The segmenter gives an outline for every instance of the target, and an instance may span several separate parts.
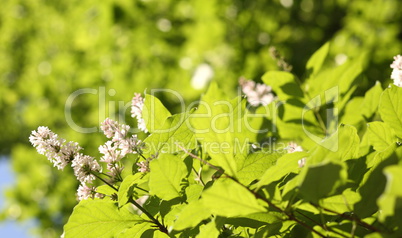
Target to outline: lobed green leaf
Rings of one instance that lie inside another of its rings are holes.
[[[169,154],[161,154],[158,158],[151,161],[150,164],[150,175],[149,182],[150,194],[155,195],[159,197],[164,200],[170,200],[181,196],[183,182],[187,177],[187,168],[182,159],[176,156]]]
[[[381,97],[379,105],[379,110],[382,120],[386,123],[392,128],[393,128],[396,134],[400,138],[402,138],[402,88],[396,86],[391,84],[389,88],[385,89]]]
[[[219,216],[230,217],[242,216],[260,212],[265,212],[266,210],[258,201],[254,195],[243,186],[231,180],[218,180],[211,187],[203,192],[202,197],[203,206],[207,208],[214,214]]]
[[[122,232],[140,223],[145,221],[137,215],[132,213],[125,207],[118,209],[117,205],[114,201],[100,200],[83,200],[75,207],[66,225],[64,227],[64,238],[77,238],[81,237],[90,238],[109,238],[115,237]]]

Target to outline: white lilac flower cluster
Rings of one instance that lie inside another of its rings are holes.
[[[297,144],[298,143],[293,142],[289,142],[287,147],[288,153],[300,152],[303,151],[302,147]],[[304,167],[306,162],[306,158],[301,158],[303,159],[298,160],[298,165],[300,168]]]
[[[111,139],[104,144],[99,147],[99,152],[103,155],[100,160],[101,162],[105,162],[109,171],[108,174],[112,183],[118,181],[122,181],[121,174],[124,167],[121,165],[120,160],[128,154],[133,154],[137,153],[137,149],[141,144],[136,135],[129,136],[128,132],[130,128],[128,125],[123,124],[119,124],[118,122],[108,118],[101,124],[101,130],[103,131],[107,138]]]
[[[96,197],[97,198],[104,198],[105,196],[104,194],[98,193],[96,191],[96,187],[92,186],[88,186],[85,184],[80,184],[78,189],[77,190],[77,196],[80,201],[82,200],[86,200],[87,199],[92,198],[92,199]]]
[[[142,173],[150,172],[150,169],[149,164],[153,159],[157,158],[158,154],[155,154],[153,155],[145,160],[146,161],[142,161],[135,164],[138,166],[138,171]]]
[[[66,165],[70,163],[78,180],[81,184],[77,191],[78,200],[104,196],[95,191],[95,187],[89,186],[102,172],[102,168],[94,157],[92,157],[78,152],[83,149],[75,142],[68,142],[64,139],[60,138],[47,127],[40,126],[36,131],[33,131],[29,139],[33,146],[37,149],[38,153],[44,155],[60,170],[64,169]],[[106,175],[109,176],[111,183],[122,181],[121,174],[123,167],[119,161],[129,153],[136,153],[142,141],[137,139],[136,134],[130,137],[128,134],[130,127],[107,118],[101,125],[101,129],[109,140],[103,145],[99,147],[99,151],[103,154],[100,161],[106,163],[109,171]]]
[[[84,187],[89,188],[84,184],[91,183],[95,178],[94,173],[100,173],[102,169],[98,162],[92,157],[78,152],[83,149],[75,142],[66,142],[66,140],[58,137],[58,135],[52,132],[48,127],[41,126],[35,131],[33,131],[29,138],[31,144],[35,147],[39,154],[45,155],[52,164],[60,170],[64,169],[66,165],[70,163],[74,170],[74,173],[81,185],[78,191],[78,197],[81,198],[89,196],[88,189],[83,189]]]
[[[240,78],[239,83],[241,87],[242,91],[246,96],[247,100],[250,104],[251,105],[255,107],[261,105],[265,106],[269,104],[275,100],[275,96],[272,92],[272,88],[271,87],[264,84],[257,83],[251,80],[247,80],[244,78]]]
[[[402,56],[400,55],[398,55],[394,57],[394,61],[393,62],[390,66],[393,70],[391,74],[391,79],[393,79],[395,85],[399,87],[402,87]]]
[[[29,138],[29,140],[36,149],[38,153],[46,156],[53,164],[56,167],[60,170],[63,170],[66,165],[71,162],[78,153],[82,148],[75,142],[66,142],[66,140],[58,137],[58,135],[52,132],[48,127],[40,126],[37,131],[33,131]]]
[[[145,99],[138,93],[133,94],[135,95],[132,100],[131,115],[132,117],[137,119],[137,125],[140,130],[146,133],[148,132],[144,119],[142,117],[142,112],[144,104]]]

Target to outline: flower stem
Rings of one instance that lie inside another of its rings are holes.
[[[145,209],[140,205],[131,197],[130,196],[129,202],[133,204],[135,206],[141,211],[158,227],[160,231],[165,233],[168,234],[168,231],[166,227],[164,226],[155,218]],[[118,192],[118,189],[102,178],[97,174],[96,173],[92,173],[93,175],[109,186],[117,192]]]
[[[165,233],[168,234],[168,232],[167,228],[163,225],[155,218],[144,208],[139,204],[131,197],[129,199],[130,204],[131,203],[146,215],[159,229],[160,231]]]
[[[113,189],[117,192],[118,192],[118,189],[108,182],[101,177],[96,173],[95,174],[92,170],[91,173],[92,174],[97,178]]]
[[[269,206],[273,208],[286,215],[289,219],[294,221],[311,231],[319,236],[324,238],[326,236],[317,231],[312,227],[300,220],[292,213],[284,210],[274,204],[269,200],[263,197],[259,194],[238,181],[237,179],[226,173],[221,169],[215,166],[195,155],[190,152],[184,148],[177,144],[183,151],[192,157],[200,161],[214,169],[220,172],[228,178],[245,188],[250,192],[258,199],[260,199],[267,203],[268,205]]]

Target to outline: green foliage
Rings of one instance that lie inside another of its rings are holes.
[[[161,154],[157,160],[151,161],[150,165],[150,169],[155,172],[150,173],[149,184],[150,190],[150,194],[156,195],[163,200],[170,200],[180,196],[180,193],[182,189],[182,185],[185,181],[186,175],[188,174],[186,165],[184,163],[181,159],[175,156],[168,154]]]
[[[299,142],[309,146],[304,152],[293,143],[287,144],[289,138],[283,137],[280,131],[290,129],[278,123],[276,138],[263,145],[265,133],[246,131],[248,121],[245,115],[254,110],[238,97],[229,100],[216,83],[212,83],[195,110],[171,115],[159,100],[154,100],[155,106],[148,102],[146,106],[158,108],[144,113],[149,118],[161,116],[164,121],[144,142],[146,148],[160,140],[164,143],[174,136],[174,150],[157,150],[149,160],[149,171],[138,172],[134,170],[124,178],[122,183],[113,185],[118,187],[117,202],[98,198],[80,202],[76,207],[64,229],[66,237],[81,237],[86,234],[122,237],[140,237],[144,236],[165,237],[195,237],[226,236],[249,237],[341,237],[367,237],[370,233],[382,236],[400,236],[402,192],[399,186],[401,170],[400,161],[402,151],[399,146],[400,136],[395,132],[399,120],[396,106],[389,100],[390,96],[394,99],[402,96],[402,91],[393,86],[384,90],[380,98],[379,107],[385,107],[378,112],[383,121],[366,121],[373,116],[375,103],[366,98],[378,94],[379,86],[374,86],[361,100],[339,87],[329,93],[330,103],[337,111],[334,116],[325,118],[328,122],[321,125],[318,117],[322,115],[322,111],[331,109],[326,101],[321,102],[321,92],[314,99],[315,110],[309,117],[317,128],[323,125],[324,132],[335,122],[337,130],[330,134],[299,133]],[[305,90],[306,85],[320,79],[321,65],[325,46],[309,62],[309,67],[319,72],[310,75],[309,79],[296,88],[300,93],[284,89],[283,85],[292,84],[291,89],[295,89],[295,75],[282,72],[267,72],[263,79],[265,83],[271,82],[279,98],[273,104],[285,97],[285,104],[295,97],[308,104],[311,98]],[[359,114],[368,127],[359,132],[353,125],[338,124],[338,117],[348,113]],[[349,68],[359,63],[352,63],[348,66],[332,70],[342,76],[345,85],[353,85],[360,69],[356,71]],[[365,111],[350,112],[341,104],[343,96],[367,106]],[[270,123],[280,122],[281,111],[277,110],[275,114],[266,115]],[[188,142],[188,138],[196,139],[197,143],[189,147],[176,145],[180,142]],[[304,113],[298,109],[293,116],[303,122]],[[148,201],[140,203],[140,197],[148,195]],[[177,127],[174,122],[184,115]],[[137,207],[141,212],[137,214],[131,208]],[[103,222],[105,227],[93,232]],[[216,147],[208,147],[206,143],[214,143]],[[298,125],[305,132],[305,123]],[[324,135],[323,139],[317,142],[316,138]],[[102,192],[111,193],[105,189],[97,189]],[[239,142],[247,145],[239,148]],[[274,82],[275,77],[283,81]],[[182,127],[183,133],[177,133]]]
[[[152,133],[156,131],[161,130],[166,119],[171,116],[170,112],[165,108],[158,98],[155,97],[151,95],[146,94],[145,98],[144,107],[142,111],[142,116],[144,119],[147,128],[150,133]],[[158,115],[158,118],[156,118],[152,115]]]
[[[260,205],[258,201],[254,195],[244,187],[232,181],[228,180],[219,180],[210,188],[203,193],[202,198],[203,206],[209,209],[211,212],[213,214],[225,217],[232,217],[243,216],[251,214],[265,211],[264,207]]]
[[[72,237],[114,237],[123,231],[132,227],[136,224],[143,222],[139,216],[128,211],[127,206],[119,210],[114,202],[102,200],[91,200],[87,201],[83,201],[75,207],[73,212],[65,228],[65,238]]]
[[[128,118],[127,108],[132,93],[159,88],[173,89],[179,92],[187,104],[197,99],[208,84],[195,87],[191,79],[198,66],[207,63],[214,71],[214,82],[199,104],[198,109],[183,111],[176,95],[166,91],[146,96],[144,116],[151,135],[138,134],[146,145],[142,153],[146,158],[171,154],[181,160],[187,171],[180,188],[180,205],[198,201],[203,190],[223,175],[186,154],[191,153],[219,168],[264,198],[287,199],[288,204],[277,203],[287,209],[305,205],[299,192],[299,173],[324,161],[335,165],[347,163],[348,182],[328,197],[321,198],[319,203],[345,193],[351,208],[355,197],[362,195],[362,205],[367,196],[362,187],[373,173],[381,179],[379,184],[369,183],[381,190],[388,180],[381,176],[382,170],[372,173],[380,161],[398,156],[396,150],[401,134],[396,116],[400,116],[396,88],[387,89],[377,111],[383,89],[388,85],[390,58],[402,51],[400,1],[325,1],[313,0],[293,1],[290,6],[283,1],[175,1],[171,0],[157,1],[59,1],[5,0],[0,10],[0,153],[10,155],[17,182],[7,193],[7,200],[2,215],[21,220],[34,218],[40,228],[39,235],[43,237],[59,237],[76,201],[74,191],[78,185],[68,169],[56,171],[27,144],[29,133],[40,125],[48,126],[65,138],[79,142],[87,154],[98,157],[97,147],[105,141],[97,127],[104,118],[111,117],[135,126],[133,120]],[[241,224],[258,223],[256,218],[216,218],[203,214],[191,226],[178,233],[181,237],[214,234],[265,237],[293,231],[293,235],[305,228],[291,220],[275,223],[266,222],[248,232]],[[239,76],[260,80],[263,74],[262,81],[273,87],[279,100],[265,107],[252,108],[235,95]],[[146,194],[151,187],[151,174],[141,176],[129,170],[138,158],[125,158],[125,177],[117,193],[119,207]],[[139,223],[117,235],[121,237],[164,236],[149,223]],[[181,215],[175,204],[163,209],[173,211],[159,216],[159,198],[152,196],[148,205],[153,206],[158,218],[176,227],[174,217]],[[281,67],[268,55],[270,45],[278,48],[293,67],[292,73],[279,71]],[[297,141],[307,152],[288,153],[283,149],[288,141]],[[76,97],[71,105],[65,105],[69,97],[83,88],[93,90]],[[78,127],[96,129],[89,133],[82,133],[68,121],[69,114]],[[110,196],[117,192],[110,188],[98,186],[97,191]],[[226,133],[201,133],[198,129],[211,129],[213,125]],[[253,148],[252,143],[262,143],[271,140],[272,148]],[[368,204],[375,206],[383,191],[378,191]],[[306,214],[318,221],[323,221],[316,213],[319,208]],[[308,167],[299,168],[298,161],[304,158]],[[249,127],[256,129],[268,129],[267,132],[250,132]],[[291,200],[284,193],[284,184],[290,182],[285,193],[293,196]],[[202,108],[207,105],[213,109],[211,115]],[[397,230],[397,225],[390,225],[389,231]],[[387,224],[390,215],[379,221]],[[226,118],[239,114],[232,122]],[[225,143],[219,149],[215,143]],[[203,182],[193,182],[201,176]],[[387,96],[393,104],[385,103]],[[235,226],[231,219],[239,219]],[[341,122],[347,126],[338,127]],[[338,151],[332,151],[338,144]]]
[[[402,100],[402,96],[401,89],[392,84],[391,87],[386,89],[385,90],[381,97],[380,103],[379,107],[382,120],[390,126],[395,132],[398,137],[402,139],[402,106],[401,108]]]

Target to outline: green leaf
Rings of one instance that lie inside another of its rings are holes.
[[[276,223],[280,223],[285,219],[284,215],[278,212],[274,212],[270,211],[272,212],[267,212],[248,214],[250,215],[240,217],[232,218],[227,218],[225,221],[226,224],[229,224],[240,227],[242,226],[245,227],[257,228],[264,225]]]
[[[178,217],[176,221],[173,226],[174,231],[175,230],[182,230],[187,228],[191,228],[197,226],[201,221],[206,219],[210,217],[211,216],[211,212],[206,208],[200,200],[198,200],[188,204],[178,215]]]
[[[375,85],[365,93],[364,99],[362,107],[362,115],[366,117],[366,119],[371,117],[374,113],[378,111],[378,107],[381,96],[383,90],[379,81],[376,81]]]
[[[381,96],[379,107],[379,111],[381,115],[382,120],[386,123],[392,128],[393,128],[396,134],[400,138],[402,138],[402,88],[396,86],[391,83],[391,86],[385,90]]]
[[[202,199],[203,205],[207,208],[214,214],[219,216],[230,217],[248,215],[253,213],[264,212],[267,210],[261,205],[259,203],[255,196],[243,186],[233,181],[229,180],[218,180],[213,184],[211,188],[207,189],[202,195]]]
[[[131,228],[126,230],[118,235],[116,238],[142,238],[146,237],[159,238],[168,238],[170,237],[166,234],[158,230],[156,230],[152,223],[146,222],[147,223],[137,224]]]
[[[385,222],[387,218],[394,218],[402,219],[402,214],[401,216],[402,208],[402,191],[401,187],[402,181],[402,168],[399,164],[387,167],[383,170],[387,180],[385,190],[383,194],[378,198],[377,203],[382,212],[379,215],[379,219],[381,222]]]
[[[102,186],[98,186],[96,189],[96,192],[99,193],[107,195],[111,195],[116,193],[116,190],[112,189],[109,185],[100,185]]]
[[[340,214],[344,213],[345,212],[351,212],[353,209],[353,205],[359,201],[360,199],[360,195],[354,191],[350,190],[352,189],[347,189],[341,194],[333,196],[323,199],[320,203],[321,206],[327,209],[338,212]]]
[[[256,152],[257,153],[252,153],[247,156],[238,167],[239,169],[236,176],[239,181],[244,184],[249,184],[253,181],[260,178],[266,171],[267,169],[276,164],[277,159],[283,155],[283,153],[275,153],[277,152],[272,153]]]
[[[181,197],[182,184],[185,179],[187,175],[187,168],[185,164],[181,159],[176,156],[169,154],[161,154],[158,158],[151,161],[150,164],[150,175],[149,182],[150,194],[156,195],[164,200],[170,200],[177,197]]]
[[[384,168],[390,165],[396,164],[398,162],[398,158],[394,152],[395,148],[391,145],[387,150],[380,152],[374,157],[373,166],[365,175],[362,182],[357,191],[361,196],[361,200],[354,205],[354,211],[359,217],[364,218],[369,216],[378,211],[377,200],[380,195],[384,192],[384,188],[386,184],[386,178],[383,172]]]
[[[150,133],[156,132],[161,129],[165,121],[171,114],[165,107],[158,98],[148,94],[146,94],[143,108],[142,112],[142,116],[145,122],[146,126],[146,127]]]
[[[202,185],[198,184],[190,184],[185,190],[186,196],[187,198],[187,202],[191,203],[192,202],[197,201],[201,195],[202,192],[204,187]]]
[[[200,231],[198,235],[197,234],[197,238],[206,238],[215,237],[219,237],[220,233],[220,232],[217,228],[217,224],[215,223],[215,219],[207,224],[202,226],[200,226]]]
[[[328,42],[327,42],[316,51],[310,58],[307,63],[306,67],[307,73],[310,75],[315,75],[321,68],[328,54],[329,50],[330,43]]]
[[[328,103],[334,101],[337,97],[342,96],[338,103],[337,107],[340,112],[348,101],[353,92],[356,88],[360,79],[359,76],[363,70],[365,66],[367,54],[363,53],[357,58],[340,66],[333,68],[322,70],[314,76],[307,79],[304,85],[306,89],[312,97],[319,95],[323,98],[326,96],[325,99]],[[337,94],[329,93],[329,91],[333,91]]]
[[[125,177],[120,186],[118,192],[118,203],[119,207],[123,206],[127,203],[129,199],[134,193],[134,189],[135,185],[137,185],[143,175],[139,173],[136,174],[127,176],[128,177]]]
[[[136,224],[132,227],[124,231],[117,236],[117,238],[128,238],[126,237],[135,238],[140,238],[142,237],[144,233],[153,228],[151,223],[147,222],[143,222],[145,223]]]
[[[290,98],[294,98],[295,97],[299,98],[303,98],[304,94],[300,86],[296,81],[296,79],[294,75],[288,72],[280,71],[269,71],[262,76],[262,81],[267,85],[271,86],[273,90],[279,98],[280,100],[285,101]]]
[[[309,155],[305,152],[293,152],[295,153],[291,153],[284,155],[278,159],[276,165],[273,166],[267,169],[257,184],[257,188],[270,184],[270,183],[278,180],[290,173],[293,172],[300,170],[298,163],[299,160],[308,156]]]
[[[393,129],[387,124],[383,122],[370,122],[372,123],[368,123],[368,135],[370,144],[373,145],[374,149],[377,151],[382,151],[388,148],[391,144],[396,143],[397,139],[397,138]]]
[[[378,232],[374,232],[376,233],[371,233],[367,235],[364,236],[364,238],[395,238],[395,236],[391,234],[386,234]]]
[[[157,131],[153,133],[144,140],[146,146],[143,152],[143,156],[148,157],[160,153],[174,153],[180,151],[184,148],[188,150],[195,148],[197,144],[193,130],[190,126],[188,119],[189,119],[191,112],[176,114],[166,119],[162,127]]]
[[[245,107],[246,105],[245,101],[238,97],[232,100],[228,100],[222,91],[218,87],[216,83],[212,82],[207,92],[203,97],[196,112],[191,115],[190,123],[195,130],[197,139],[202,144],[203,148],[212,158],[211,163],[221,167],[230,175],[235,175],[237,168],[235,157],[238,154],[246,154],[248,151],[248,145],[251,139],[257,135],[249,131],[246,124],[247,122],[244,118]]]
[[[144,221],[138,215],[130,213],[125,207],[119,210],[115,202],[103,200],[83,200],[74,208],[73,212],[64,228],[65,234],[64,238],[75,238],[79,237],[98,238],[114,237],[123,231],[136,225]]]
[[[286,222],[282,223],[283,222],[278,222],[270,224],[261,227],[257,230],[254,237],[257,238],[262,238],[271,237],[277,234],[280,234],[280,230],[283,224],[287,223]]]
[[[359,136],[357,134],[357,130],[352,126],[343,124],[339,126],[339,127],[336,133],[335,133],[328,138],[322,141],[314,148],[310,150],[310,157],[308,161],[312,164],[321,162],[326,159],[330,159],[336,161],[345,161],[350,159],[354,159],[358,157],[360,140]]]
[[[346,183],[347,175],[346,170],[342,164],[331,161],[324,161],[318,164],[310,165],[300,173],[299,178],[299,190],[303,198],[307,201],[318,203],[319,200],[330,195],[334,193],[338,187]]]
[[[344,124],[347,124],[355,126],[360,129],[360,127],[359,126],[364,124],[364,118],[361,113],[362,104],[364,100],[364,98],[360,97],[353,97],[346,105],[341,117],[340,122]],[[339,125],[334,124],[335,128]]]

